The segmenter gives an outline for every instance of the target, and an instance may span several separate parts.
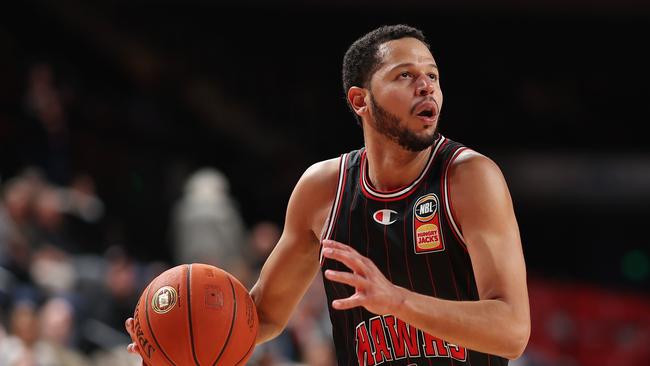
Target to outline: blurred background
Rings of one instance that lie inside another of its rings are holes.
[[[650,26],[650,4],[637,0],[566,1],[462,1],[326,1],[257,3],[244,0],[225,5],[206,1],[23,1],[0,10],[0,366],[137,365],[139,359],[126,353],[127,336],[123,325],[148,282],[167,268],[193,260],[223,266],[250,287],[281,232],[286,204],[294,184],[309,165],[362,146],[362,133],[345,104],[340,78],[342,56],[351,42],[381,24],[407,23],[425,31],[441,71],[441,83],[445,98],[440,127],[443,134],[493,158],[500,165],[510,185],[521,230],[528,270],[533,328],[526,354],[510,365],[650,365],[650,248],[647,222],[650,218],[650,147],[646,127],[650,122],[650,56],[646,51]],[[324,296],[318,277],[286,330],[276,341],[258,347],[249,365],[334,365]]]

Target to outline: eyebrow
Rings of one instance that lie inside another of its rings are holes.
[[[411,66],[412,66],[416,65],[412,63],[401,63],[391,68],[390,71],[392,71],[399,68]],[[436,64],[431,63],[426,66],[430,66],[438,70],[438,68]]]

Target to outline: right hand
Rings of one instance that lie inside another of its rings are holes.
[[[139,350],[139,348],[137,344],[137,340],[134,327],[134,319],[132,318],[128,318],[125,323],[125,326],[128,333],[132,341],[127,347],[127,351],[130,353],[140,355]]]

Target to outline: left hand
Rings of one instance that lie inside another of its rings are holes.
[[[340,299],[332,301],[332,308],[339,310],[344,310],[362,306],[370,312],[378,315],[395,314],[404,300],[404,289],[391,283],[370,259],[363,256],[349,246],[332,240],[323,240],[322,256],[341,262],[353,271],[348,272],[325,270],[325,278],[354,287],[356,291],[351,297]]]

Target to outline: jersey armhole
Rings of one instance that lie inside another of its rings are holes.
[[[322,233],[321,236],[319,255],[319,260],[322,267],[324,259],[322,255],[322,241],[331,238],[332,232],[339,212],[347,175],[347,167],[348,153],[344,153],[340,158],[336,194],[334,199]]]
[[[448,174],[449,168],[460,155],[473,152],[474,151],[466,147],[459,147],[451,156],[445,168],[443,178],[443,192],[444,208],[446,216],[450,224],[453,233],[466,251],[467,249],[467,244],[463,236],[461,226],[457,222],[455,218],[456,217],[451,199],[451,186],[448,181]]]

